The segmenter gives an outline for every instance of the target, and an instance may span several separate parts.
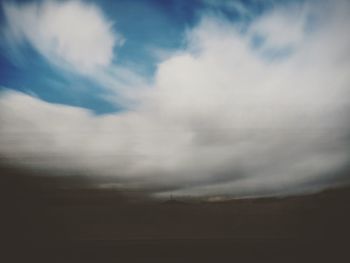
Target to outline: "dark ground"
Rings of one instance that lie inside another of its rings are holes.
[[[0,202],[1,208],[0,221],[1,247],[0,262],[57,262],[61,263],[98,262],[279,262],[350,262],[350,206],[350,187],[334,189],[311,195],[295,197],[236,200],[218,203],[165,202],[153,201],[136,194],[132,195],[109,190],[79,189],[62,189],[64,185],[82,185],[78,179],[63,180],[52,177],[35,176],[31,173],[7,168],[0,168]]]

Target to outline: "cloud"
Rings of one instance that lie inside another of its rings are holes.
[[[301,44],[305,35],[306,28],[307,18],[310,13],[306,4],[301,6],[286,6],[273,8],[269,13],[257,19],[253,25],[250,29],[251,34],[254,34],[258,37],[262,37],[262,48],[266,49],[279,48],[279,49],[296,48],[300,44]]]
[[[172,193],[182,195],[256,195],[300,193],[322,188],[339,180],[334,175],[349,164],[349,128],[348,117],[350,102],[349,98],[350,70],[350,38],[347,31],[349,5],[344,2],[327,9],[327,18],[311,32],[300,31],[296,39],[294,31],[288,29],[305,23],[304,16],[297,12],[283,24],[284,30],[271,31],[271,22],[283,14],[269,13],[252,23],[245,35],[239,32],[231,22],[212,17],[205,17],[187,36],[188,48],[175,54],[158,65],[152,88],[140,91],[138,95],[139,103],[126,112],[100,116],[96,116],[83,109],[46,103],[36,98],[11,91],[5,92],[0,98],[0,154],[15,163],[64,171],[68,170],[85,171],[95,175],[110,176],[111,180],[117,180],[125,187],[151,188],[159,195],[166,194],[170,188]],[[292,42],[297,44],[294,51],[282,60],[266,60],[261,50],[251,46],[253,33],[269,32],[272,46]],[[274,36],[283,31],[285,35],[283,41]],[[318,16],[323,17],[325,11],[318,11]]]
[[[113,56],[113,47],[123,44],[124,38],[112,30],[112,23],[108,21],[99,9],[94,5],[78,1],[42,1],[23,4],[19,4],[8,2],[3,3],[3,8],[7,25],[7,36],[11,41],[20,43],[25,42],[30,44],[53,64],[75,70],[82,73],[87,73],[93,70],[97,67],[103,67],[107,66],[111,63]]]

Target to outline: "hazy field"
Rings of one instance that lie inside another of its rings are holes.
[[[45,177],[36,177],[32,173],[2,168],[0,177],[1,197],[1,234],[4,262],[272,262],[346,262],[346,252],[349,242],[349,214],[350,188],[335,189],[312,195],[298,197],[239,200],[212,203],[204,202],[166,202],[149,199],[142,193],[123,193],[110,190],[84,189],[76,187],[69,189],[63,187],[85,184],[79,178],[63,179]]]

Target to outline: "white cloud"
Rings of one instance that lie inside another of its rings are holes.
[[[299,192],[325,186],[324,179],[331,180],[334,173],[349,162],[349,153],[347,139],[349,132],[347,117],[349,112],[350,56],[350,38],[347,34],[349,19],[343,10],[346,6],[339,9],[327,9],[329,19],[316,31],[300,38],[293,54],[281,61],[265,61],[251,45],[251,34],[239,34],[231,23],[213,18],[205,19],[189,34],[189,47],[181,53],[177,53],[159,65],[152,89],[139,95],[140,104],[131,111],[103,116],[95,116],[82,109],[50,104],[29,96],[12,92],[5,93],[0,99],[0,154],[16,162],[58,169],[84,170],[94,174],[115,176],[127,187],[177,188],[172,193],[185,195],[228,194],[266,194]],[[250,28],[263,30],[266,25],[262,17]],[[284,24],[286,35],[290,25]],[[297,23],[301,17],[297,14],[294,19]],[[296,39],[292,30],[290,38]]]
[[[114,46],[123,44],[123,38],[112,30],[112,23],[105,18],[101,12],[96,6],[78,1],[41,1],[24,4],[18,4],[6,2],[3,5],[4,12],[7,24],[7,36],[12,40],[19,42],[26,41],[29,43],[50,61],[56,65],[72,68],[80,72],[86,73],[98,67],[109,66],[113,57],[113,50]]]
[[[254,23],[250,29],[250,34],[255,34],[260,37],[264,38],[263,47],[264,49],[273,48],[294,48],[300,44],[305,36],[307,17],[310,12],[305,4],[301,6],[291,6],[277,7],[271,10],[268,14],[261,17]]]

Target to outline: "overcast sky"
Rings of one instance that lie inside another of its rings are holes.
[[[0,29],[0,150],[1,162],[50,171],[66,176],[77,173],[104,178],[103,186],[126,188],[153,189],[156,196],[187,195],[193,196],[222,195],[242,196],[298,194],[317,190],[346,182],[350,155],[349,131],[350,97],[350,4],[347,0],[325,1],[217,1],[213,0],[181,1],[79,1],[3,1],[1,5]]]

